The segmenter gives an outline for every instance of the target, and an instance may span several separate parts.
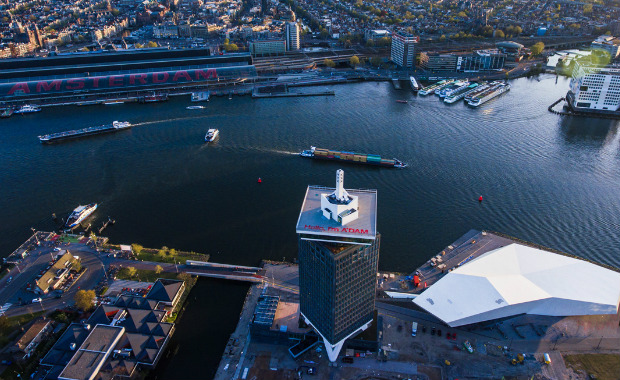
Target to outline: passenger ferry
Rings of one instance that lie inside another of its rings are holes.
[[[168,100],[168,94],[157,94],[153,93],[152,95],[145,96],[144,99],[144,103],[162,102]]]
[[[305,150],[300,153],[300,157],[349,162],[354,163],[374,165],[386,167],[401,168],[405,168],[409,165],[395,158],[391,159],[385,159],[378,155],[348,152],[331,150],[321,148],[317,148],[313,146],[309,150]]]
[[[131,123],[125,121],[125,122],[114,121],[110,124],[109,124],[68,131],[50,134],[39,136],[41,143],[50,143],[61,140],[78,138],[86,136],[99,134],[108,133],[131,128]]]
[[[476,88],[480,85],[477,83],[472,83],[468,85],[462,87],[458,90],[451,93],[453,94],[447,96],[444,98],[444,102],[450,104],[462,99],[470,93],[476,90]]]
[[[498,96],[510,90],[511,86],[507,83],[500,83],[493,87],[488,91],[472,99],[468,104],[473,107],[477,107]]]
[[[435,93],[437,95],[441,98],[444,98],[463,86],[469,85],[469,81],[456,81],[446,86],[440,90],[436,90]]]
[[[453,82],[455,80],[449,79],[447,80],[442,80],[432,85],[425,87],[419,91],[419,94],[424,96],[432,94],[436,91],[439,90]]]
[[[410,83],[411,87],[414,92],[418,92],[419,91],[421,87],[418,83],[414,76],[410,76]]]
[[[210,97],[210,92],[208,91],[202,91],[200,92],[193,92],[191,95],[191,101],[194,102],[209,101]]]
[[[467,94],[464,98],[465,102],[469,102],[472,98],[477,96],[481,94],[490,88],[495,82],[489,83],[483,82],[472,92]]]
[[[74,210],[70,215],[66,223],[65,222],[65,227],[69,229],[76,227],[79,223],[85,219],[90,215],[97,209],[98,205],[97,203],[92,203],[88,205],[81,205],[74,209]]]
[[[3,108],[0,113],[0,117],[5,118],[7,118],[13,115],[14,111],[12,108]]]
[[[215,140],[217,138],[219,134],[219,130],[217,129],[209,129],[206,135],[205,136],[205,142],[211,142]]]
[[[17,110],[13,112],[17,114],[22,114],[40,112],[41,110],[41,108],[35,105],[29,105],[25,104]]]

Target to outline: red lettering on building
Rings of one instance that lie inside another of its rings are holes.
[[[147,74],[131,74],[129,80],[129,84],[131,85],[135,84],[135,80],[137,79],[140,83],[141,84],[147,84],[146,80]]]
[[[99,86],[99,80],[103,78],[99,77],[94,77],[93,80],[93,88],[98,88]]]
[[[152,79],[153,83],[163,83],[167,81],[169,77],[169,74],[166,72],[161,72],[157,73],[153,73],[153,75]],[[158,78],[161,74],[162,78]]]
[[[54,80],[49,83],[45,81],[41,81],[37,83],[36,88],[36,92],[40,93],[42,90],[45,91],[49,91],[53,89],[59,91],[62,83],[62,81],[60,80]]]
[[[80,78],[78,79],[71,79],[67,80],[66,90],[76,90],[84,88],[85,85],[84,80],[85,79]]]
[[[173,82],[177,82],[179,78],[183,77],[186,81],[190,81],[192,80],[190,76],[187,71],[183,70],[184,71],[177,71],[174,76],[173,78]]]
[[[216,69],[207,69],[206,72],[203,70],[195,70],[195,79],[197,80],[204,79],[217,78],[217,74]]]
[[[109,79],[109,86],[122,86],[123,84],[123,82],[124,76],[110,76]]]
[[[317,226],[305,225],[304,228],[307,229],[313,230],[324,231],[325,229],[325,228],[321,226]]]
[[[16,92],[18,92],[26,94],[30,93],[30,90],[28,84],[24,82],[14,84],[8,92],[8,95],[12,95]]]

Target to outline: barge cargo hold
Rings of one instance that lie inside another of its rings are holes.
[[[39,136],[41,143],[50,143],[62,140],[78,138],[93,135],[114,132],[131,128],[131,123],[115,121],[113,123],[99,126],[85,128],[77,130],[73,130],[62,132]]]
[[[338,151],[320,148],[311,147],[311,149],[302,151],[299,156],[310,158],[339,161],[354,163],[366,164],[386,167],[401,168],[407,167],[408,165],[395,158],[391,159],[385,159],[378,155],[357,153],[352,152]]]

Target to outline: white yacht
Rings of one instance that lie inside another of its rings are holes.
[[[215,140],[217,138],[219,134],[219,130],[217,129],[209,129],[206,135],[205,136],[205,142],[211,142]]]

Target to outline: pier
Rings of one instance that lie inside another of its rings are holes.
[[[554,110],[554,107],[558,105],[561,101],[566,101],[566,98],[562,97],[556,101],[548,107],[548,111],[557,115],[566,116],[586,117],[593,118],[598,118],[614,120],[620,120],[620,115],[593,111],[594,112],[584,112],[576,111],[569,105],[568,110],[564,111],[560,111]]]
[[[328,90],[330,91],[325,91],[305,93],[278,93],[270,94],[272,93],[264,94],[252,93],[252,98],[256,99],[261,98],[275,98],[294,97],[298,97],[321,96],[335,96],[335,92],[332,90]]]

